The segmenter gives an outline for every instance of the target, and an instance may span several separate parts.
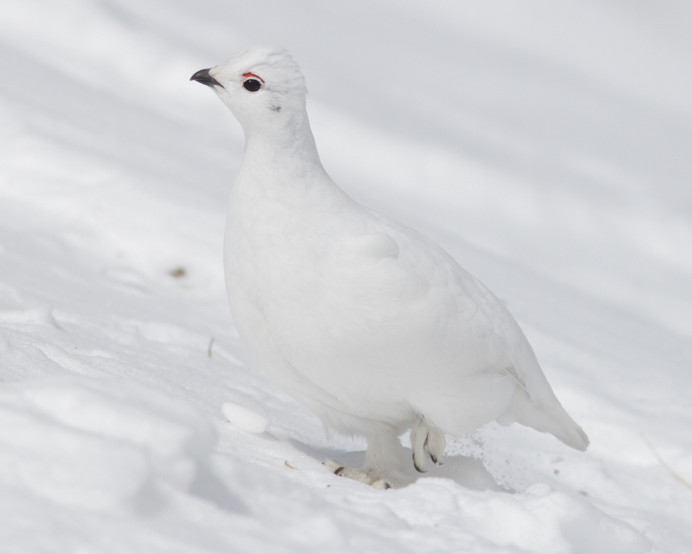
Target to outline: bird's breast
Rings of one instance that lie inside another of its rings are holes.
[[[333,260],[330,250],[338,235],[329,203],[320,203],[318,198],[303,191],[282,190],[245,187],[236,187],[232,193],[225,234],[224,259],[227,287],[232,294],[231,303],[235,297],[256,303],[265,313],[272,311],[286,311],[318,302],[326,287],[324,276]]]

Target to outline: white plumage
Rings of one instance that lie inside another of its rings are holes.
[[[423,471],[427,457],[438,463],[444,449],[444,433],[465,434],[494,419],[504,424],[517,422],[552,434],[574,448],[585,450],[589,442],[584,432],[563,409],[544,376],[532,350],[514,318],[486,287],[459,266],[444,250],[420,234],[359,205],[334,184],[320,163],[305,108],[305,81],[298,67],[284,51],[257,48],[235,57],[223,65],[197,72],[191,79],[210,85],[241,123],[246,141],[242,165],[231,193],[224,252],[227,291],[237,329],[257,362],[279,386],[316,413],[328,427],[368,438],[365,466],[359,470],[330,463],[334,472],[382,487],[401,482],[398,436],[410,427],[415,468]]]

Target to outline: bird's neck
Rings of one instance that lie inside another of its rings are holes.
[[[260,173],[271,178],[279,177],[282,181],[291,176],[299,179],[324,173],[306,112],[301,111],[288,117],[266,122],[265,124],[245,129],[245,146],[242,171],[249,170],[255,173]]]

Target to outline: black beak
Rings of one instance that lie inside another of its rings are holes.
[[[193,74],[190,80],[195,81],[208,86],[218,86],[222,88],[224,87],[213,77],[209,73],[210,69],[202,69]]]

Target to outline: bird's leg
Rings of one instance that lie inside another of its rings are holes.
[[[368,436],[368,446],[365,458],[365,462],[362,468],[355,468],[349,467],[332,460],[325,461],[324,465],[336,475],[359,481],[379,489],[386,489],[406,483],[406,478],[401,469],[401,456],[403,449],[398,439],[398,431],[389,425],[382,425]]]
[[[411,429],[410,437],[412,446],[412,452],[413,462],[416,470],[422,473],[426,471],[425,467],[428,456],[436,464],[442,464],[441,460],[445,446],[445,435],[442,430],[430,424],[423,416],[419,416]]]

